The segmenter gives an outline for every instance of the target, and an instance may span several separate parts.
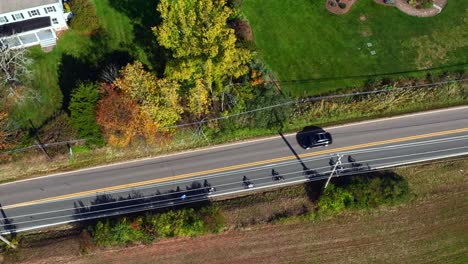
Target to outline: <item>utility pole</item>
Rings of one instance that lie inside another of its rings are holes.
[[[0,236],[0,240],[1,240],[5,243],[10,247],[14,249],[16,249],[16,246],[9,241],[1,235]]]
[[[1,202],[0,204],[0,211],[1,215],[4,220],[3,221],[2,220],[3,224],[8,225],[11,223],[7,217],[2,207]],[[0,234],[0,240],[7,244],[10,247],[14,249],[16,249],[16,246],[10,242],[10,241],[5,238]]]
[[[336,171],[337,167],[342,164],[341,160],[343,156],[342,154],[337,154],[337,161],[336,161],[328,179],[324,187],[324,189],[326,189],[333,175]]]
[[[69,150],[69,151],[70,158],[73,158],[73,154],[74,156],[73,151],[73,150],[69,142],[66,143],[68,144],[66,144]]]

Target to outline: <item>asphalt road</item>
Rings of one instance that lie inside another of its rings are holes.
[[[327,178],[332,168],[329,163],[330,157],[338,153],[343,155],[343,164],[339,171],[340,175],[355,173],[368,169],[376,169],[403,164],[452,156],[468,154],[468,106],[445,110],[329,128],[325,129],[333,135],[333,144],[327,147],[320,147],[305,151],[297,143],[296,134],[280,135],[276,137],[233,144],[155,158],[88,169],[0,185],[0,202],[2,206],[0,218],[0,232],[23,231],[63,223],[92,218],[170,206],[204,200],[209,196],[216,196],[252,190],[243,187],[242,176],[247,176],[256,189],[320,179]],[[284,177],[284,181],[272,181],[271,172],[273,168]],[[356,160],[354,166],[348,162],[348,154]],[[210,194],[208,185],[217,189]]]

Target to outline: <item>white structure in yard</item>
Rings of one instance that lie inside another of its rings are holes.
[[[67,21],[71,14],[64,9],[63,0],[0,0],[0,48],[13,48],[28,47],[36,45],[40,45],[44,48],[54,46],[57,39],[57,32],[68,29]]]

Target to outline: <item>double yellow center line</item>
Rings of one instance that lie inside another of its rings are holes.
[[[177,180],[199,176],[222,172],[251,167],[274,163],[295,159],[295,156],[287,156],[283,157],[236,165],[208,170],[185,174],[162,178],[155,179],[109,187],[74,193],[52,197],[25,202],[3,206],[3,209],[9,209],[33,205],[35,204],[66,199],[74,198],[113,191],[127,189],[142,186]],[[323,150],[299,155],[300,158],[304,158],[321,155],[353,150],[358,149],[383,145],[420,139],[447,135],[459,133],[468,132],[468,128],[460,128],[462,129],[457,129],[438,132],[405,137],[392,139],[361,144],[338,148]]]

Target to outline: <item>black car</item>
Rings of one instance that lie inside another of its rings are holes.
[[[301,133],[300,137],[298,137],[298,144],[305,149],[309,149],[313,147],[320,146],[327,146],[331,144],[332,144],[332,137],[330,133],[323,131],[316,132],[310,131],[311,132],[307,132]]]

